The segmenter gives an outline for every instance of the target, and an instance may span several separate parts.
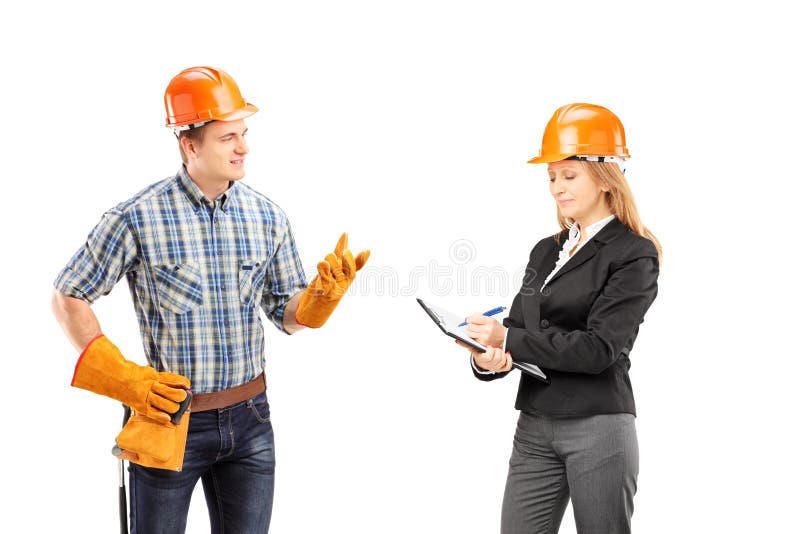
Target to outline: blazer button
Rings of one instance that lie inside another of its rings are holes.
[[[548,328],[550,325],[549,321],[546,319],[542,319],[540,322],[540,326],[543,328]]]

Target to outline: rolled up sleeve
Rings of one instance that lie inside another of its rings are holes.
[[[122,277],[136,265],[137,257],[135,241],[122,215],[112,209],[105,214],[89,235],[86,242],[73,256],[67,264],[59,273],[54,283],[55,288],[65,295],[83,300],[91,304],[101,296],[108,294]]]

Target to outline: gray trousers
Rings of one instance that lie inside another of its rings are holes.
[[[569,498],[571,499],[578,534],[601,534],[630,533],[639,460],[634,416],[630,414],[606,414],[587,417],[556,418],[521,412],[516,431],[502,507],[501,534],[557,534]]]

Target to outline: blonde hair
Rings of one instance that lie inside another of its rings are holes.
[[[627,227],[635,233],[650,240],[657,250],[659,263],[662,259],[662,249],[659,241],[655,236],[641,221],[631,189],[622,171],[616,163],[578,160],[581,166],[606,192],[606,200],[611,212]],[[566,230],[572,225],[573,221],[568,221],[561,213],[557,212],[558,223],[562,230]]]

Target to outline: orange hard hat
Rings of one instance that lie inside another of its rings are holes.
[[[573,103],[558,108],[546,125],[539,154],[527,163],[545,163],[562,160],[573,157],[603,161],[618,161],[629,157],[623,125],[616,115],[602,106],[584,103]]]
[[[258,108],[244,100],[236,83],[231,76],[223,70],[205,66],[199,66],[183,70],[171,80],[164,94],[166,113],[166,126],[179,130],[197,127],[215,120],[228,121],[243,119],[257,112]]]

